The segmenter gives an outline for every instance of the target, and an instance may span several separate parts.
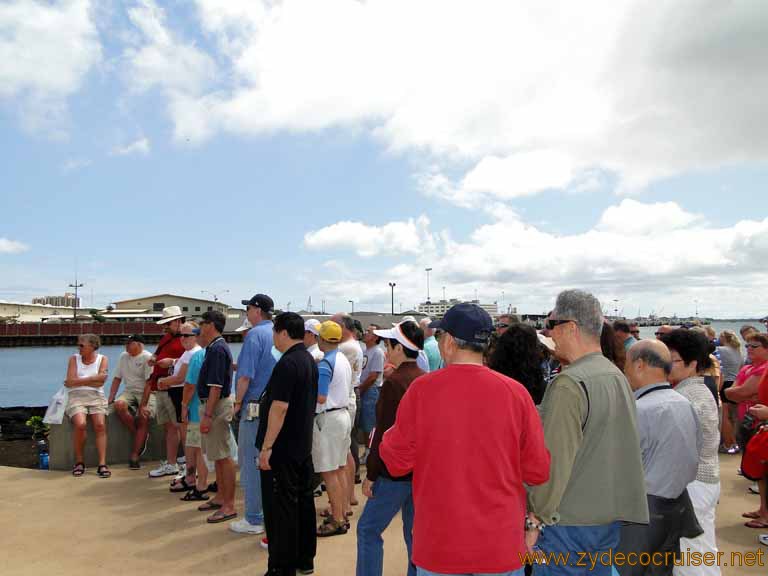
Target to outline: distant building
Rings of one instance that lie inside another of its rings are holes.
[[[466,301],[455,299],[445,300],[441,300],[433,302],[429,301],[418,304],[417,311],[431,317],[442,317],[452,306]],[[491,303],[480,303],[479,300],[470,300],[469,302],[477,305],[484,309],[494,318],[499,315],[497,302]]]
[[[46,296],[33,298],[32,303],[35,304],[40,304],[61,307],[76,307],[81,308],[81,299],[72,293],[66,293],[62,296]]]
[[[40,322],[49,318],[60,318],[63,320],[72,320],[74,312],[74,307],[56,306],[45,304],[15,302],[0,300],[0,321],[18,323]],[[79,308],[78,313],[78,320],[90,318],[90,313]]]
[[[174,306],[179,306],[183,314],[189,319],[199,319],[205,311],[217,310],[228,316],[229,306],[223,302],[166,293],[127,300],[113,302],[113,313],[140,313],[144,312],[155,313],[161,313],[165,307]]]

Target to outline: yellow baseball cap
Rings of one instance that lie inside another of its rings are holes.
[[[342,337],[342,330],[340,325],[333,321],[327,320],[329,321],[322,322],[317,328],[319,337],[329,342],[336,343],[341,341]]]

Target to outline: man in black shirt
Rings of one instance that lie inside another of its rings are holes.
[[[298,314],[287,312],[277,316],[274,321],[274,345],[283,355],[275,366],[260,403],[259,412],[261,416],[256,441],[260,454],[262,501],[269,550],[268,575],[310,574],[313,570],[316,549],[315,510],[313,494],[312,437],[318,389],[318,368],[303,343],[304,321]]]
[[[224,329],[226,319],[223,313],[216,311],[208,311],[203,314],[200,323],[201,337],[208,342],[203,363],[200,370],[197,389],[201,401],[200,420],[200,428],[203,451],[209,460],[215,461],[217,486],[219,490],[215,498],[199,507],[199,511],[215,511],[207,519],[207,523],[219,523],[235,518],[237,514],[234,507],[235,485],[235,466],[231,456],[234,446],[230,425],[233,415],[233,403],[230,395],[233,371],[231,351],[221,334]]]

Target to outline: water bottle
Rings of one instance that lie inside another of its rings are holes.
[[[45,440],[37,440],[37,446],[39,458],[39,469],[44,470],[49,470],[49,455],[48,446]]]

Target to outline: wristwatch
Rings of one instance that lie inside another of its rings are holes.
[[[538,523],[530,519],[530,517],[526,516],[525,523],[525,531],[543,531],[544,527],[544,523]]]

